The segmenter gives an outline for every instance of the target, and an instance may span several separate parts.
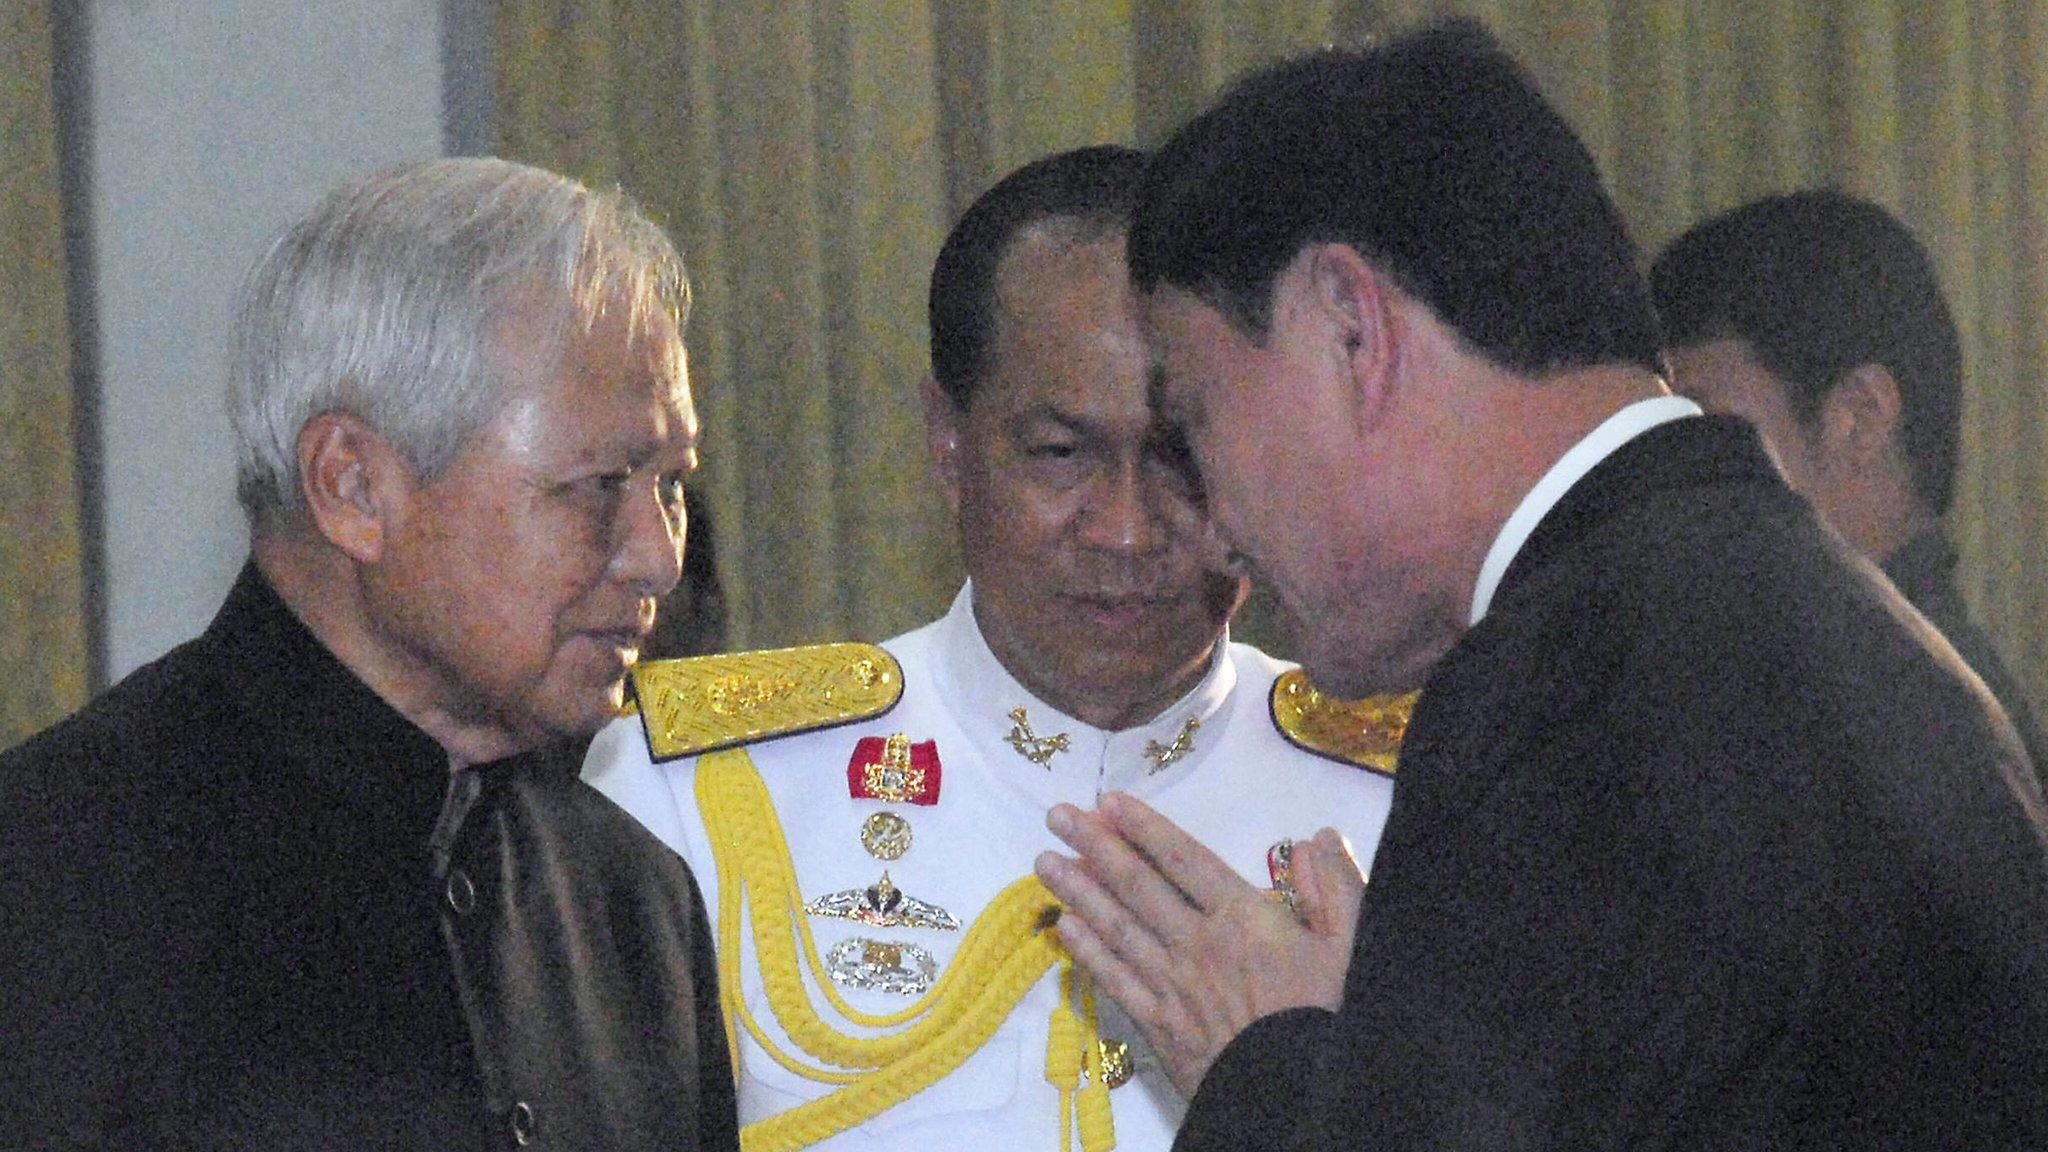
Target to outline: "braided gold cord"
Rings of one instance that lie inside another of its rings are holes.
[[[1046,1077],[1059,1093],[1061,1118],[1060,1149],[1068,1148],[1070,1129],[1079,1136],[1081,1150],[1088,1152],[1114,1148],[1115,1141],[1112,1111],[1103,1067],[1095,999],[1085,977],[1077,973],[1070,958],[1061,962],[1061,1001],[1050,1022],[1046,1062]]]
[[[698,800],[713,841],[714,860],[720,874],[720,941],[737,943],[737,914],[742,892],[751,918],[758,961],[771,1008],[799,1047],[816,1058],[847,1067],[875,1067],[901,1057],[972,1004],[971,998],[951,994],[957,985],[984,990],[991,975],[1030,940],[1046,941],[1040,975],[1061,955],[1056,939],[1038,931],[1058,903],[1035,877],[1027,875],[1001,891],[972,925],[944,974],[928,992],[905,1010],[887,1015],[864,1014],[840,997],[825,971],[805,915],[785,837],[764,786],[742,749],[704,756],[698,769]],[[912,1028],[875,1038],[848,1037],[831,1028],[815,1013],[799,973],[799,964],[808,967],[831,1007],[852,1022],[877,1029],[915,1022]],[[721,965],[732,964],[737,977],[737,947],[721,951]]]
[[[938,1034],[932,1043],[829,1094],[745,1127],[741,1133],[744,1152],[791,1152],[853,1127],[946,1077],[988,1041],[1010,1012],[1007,1006],[998,1011],[966,1013],[952,1027]],[[1023,987],[1028,988],[1045,969],[1037,966]],[[987,997],[985,1003],[1001,1004],[997,997]]]
[[[710,838],[719,879],[718,948],[721,1000],[737,1073],[737,1032],[743,1028],[773,1060],[798,1076],[840,1086],[829,1094],[743,1128],[742,1143],[747,1152],[775,1152],[800,1148],[860,1123],[944,1078],[984,1045],[1046,971],[1066,957],[1050,924],[1058,904],[1032,875],[1012,883],[977,917],[943,975],[928,992],[902,1012],[880,1015],[858,1012],[834,990],[809,929],[785,835],[764,784],[743,748],[702,756],[697,772],[697,798]],[[1056,1048],[1074,1051],[1073,1072],[1061,1094],[1062,1148],[1069,1125],[1077,1119],[1085,1152],[1104,1152],[1114,1141],[1089,1140],[1091,1132],[1108,1137],[1106,1106],[1098,1122],[1085,1092],[1078,1118],[1072,1087],[1084,1066],[1094,1071],[1090,1087],[1100,1087],[1100,1069],[1083,1063],[1096,1048],[1092,995],[1085,998],[1086,1027],[1055,1031],[1085,1031],[1048,1047],[1049,1073]],[[771,1010],[793,1043],[807,1055],[837,1068],[808,1065],[782,1048],[751,1014],[740,991],[742,907],[752,927],[758,965]],[[820,1016],[802,979],[806,967],[832,1007],[851,1021],[870,1027],[908,1026],[885,1036],[846,1036]],[[1063,967],[1061,1011],[1070,1017],[1071,964]]]

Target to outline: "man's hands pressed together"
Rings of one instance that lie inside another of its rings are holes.
[[[1328,828],[1292,849],[1291,874],[1297,897],[1294,910],[1243,879],[1219,858],[1144,803],[1118,792],[1103,796],[1095,813],[1060,804],[1048,813],[1048,827],[1077,852],[1079,859],[1048,852],[1037,858],[1036,872],[1067,908],[1058,926],[1063,941],[1077,963],[1126,1011],[1151,1045],[1175,1087],[1190,1099],[1219,1052],[1243,1029],[1263,1016],[1298,1006],[1336,1009],[1341,1001],[1365,879],[1340,835]]]

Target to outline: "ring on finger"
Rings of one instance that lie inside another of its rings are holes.
[[[1284,904],[1291,915],[1299,922],[1306,923],[1296,891],[1290,886],[1265,889],[1261,893],[1268,902]]]

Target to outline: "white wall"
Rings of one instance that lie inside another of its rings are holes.
[[[440,154],[442,147],[440,0],[101,0],[89,6],[91,218],[99,336],[108,662],[114,680],[204,628],[242,561],[247,541],[233,492],[232,450],[223,405],[228,317],[235,286],[268,237],[341,179],[384,164]]]

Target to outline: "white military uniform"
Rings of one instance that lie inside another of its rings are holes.
[[[1059,802],[1090,808],[1105,791],[1122,790],[1154,806],[1262,888],[1270,883],[1268,853],[1275,843],[1332,826],[1345,835],[1361,864],[1369,865],[1387,816],[1393,785],[1390,776],[1296,747],[1277,729],[1269,697],[1286,666],[1245,644],[1221,644],[1201,683],[1147,725],[1113,733],[1063,715],[1030,694],[996,660],[973,619],[970,584],[942,619],[882,645],[901,667],[901,702],[873,718],[747,745],[784,831],[802,902],[839,895],[842,909],[887,875],[906,906],[952,914],[960,929],[875,925],[811,912],[808,918],[820,958],[839,952],[837,993],[863,1013],[902,1012],[919,991],[885,990],[850,969],[866,940],[899,946],[912,975],[922,954],[941,972],[974,919],[998,892],[1031,871],[1038,853],[1063,847],[1045,828],[1045,812]],[[822,1144],[833,1149],[1055,1149],[1061,1144],[1061,1100],[1047,1076],[1048,1019],[1060,1001],[1060,979],[1050,972],[1033,986],[992,1037],[945,1078]],[[689,861],[716,919],[722,878],[696,798],[697,756],[655,763],[639,717],[628,717],[602,731],[588,756],[583,775]],[[1137,1073],[1110,1093],[1117,1149],[1167,1149],[1185,1105],[1143,1048],[1134,1028],[1102,997],[1102,1035],[1130,1042]],[[862,737],[934,741],[939,771],[936,804],[903,804],[853,796],[847,768]],[[743,1030],[737,1047],[740,1121],[746,1126],[821,1096],[832,1088],[780,1066]],[[742,988],[750,1016],[785,1052],[795,1050],[766,1002],[750,923],[742,929]],[[885,860],[862,837],[865,821],[886,810],[909,824],[910,847]],[[879,1035],[837,1016],[808,977],[804,983],[820,1013],[849,1035]]]

